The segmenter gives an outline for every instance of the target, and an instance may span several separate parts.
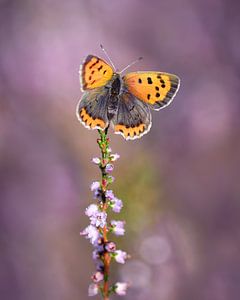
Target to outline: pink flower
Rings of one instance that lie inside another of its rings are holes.
[[[104,276],[102,272],[98,271],[94,273],[91,278],[92,278],[92,280],[96,283],[97,283],[103,280]]]
[[[99,244],[100,241],[101,243],[101,239],[98,240],[98,245],[94,245],[95,247],[95,248],[92,253],[92,256],[93,260],[97,261],[104,252],[104,246],[103,244]]]
[[[91,185],[90,187],[91,191],[95,191],[99,189],[100,187],[100,183],[98,181],[94,181]]]
[[[96,164],[100,164],[101,160],[97,157],[94,157],[92,160],[93,163]]]
[[[93,260],[98,260],[100,257],[99,251],[96,249],[94,249],[92,253],[92,256]]]
[[[111,173],[113,171],[114,167],[112,164],[107,164],[106,167],[106,171],[107,173]]]
[[[116,261],[117,262],[123,264],[125,263],[125,261],[128,257],[127,253],[121,250],[116,250],[114,253],[114,257]]]
[[[116,233],[115,234],[119,236],[124,235],[125,231],[124,227],[125,223],[125,221],[118,221],[112,220],[111,223],[112,228],[112,232]]]
[[[96,213],[98,212],[98,206],[96,204],[92,204],[90,205],[86,208],[85,213],[88,217],[90,217]]]
[[[100,227],[99,226],[103,228],[106,224],[107,214],[104,212],[100,212],[98,211],[96,212],[90,216],[91,225],[95,225],[96,227]]]
[[[111,205],[112,209],[115,213],[119,213],[121,210],[123,206],[122,200],[118,199],[119,198],[114,198],[113,200],[112,198]]]
[[[117,294],[121,296],[122,296],[126,295],[126,291],[128,287],[128,284],[126,283],[121,282],[117,282],[114,287],[116,288],[114,289]]]
[[[99,291],[98,285],[96,283],[92,283],[89,285],[88,292],[88,296],[94,296],[98,294],[98,289]]]
[[[105,194],[106,198],[110,199],[108,200],[113,200],[115,198],[114,194],[112,190],[107,190]]]
[[[116,244],[114,242],[110,241],[106,243],[105,248],[108,252],[115,252],[116,248]]]
[[[99,237],[100,236],[98,231],[96,227],[91,225],[87,226],[81,233],[80,231],[80,235],[84,235],[87,239],[90,239],[91,244],[95,244],[98,241]]]
[[[94,199],[98,199],[101,198],[102,193],[100,189],[98,189],[94,191]]]
[[[111,161],[115,161],[120,158],[120,155],[116,153],[117,154],[112,154],[110,157]]]

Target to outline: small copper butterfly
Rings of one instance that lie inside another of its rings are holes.
[[[151,71],[141,72],[131,72],[122,77],[119,75],[123,72],[116,72],[115,68],[106,52],[105,52],[112,65],[110,65],[102,59],[94,55],[88,55],[85,59],[80,67],[80,76],[81,88],[84,93],[77,106],[76,114],[80,122],[88,129],[96,129],[105,130],[111,123],[115,134],[120,134],[127,140],[133,140],[141,137],[149,131],[152,123],[150,109],[159,110],[167,106],[171,103],[179,88],[180,84],[180,79],[176,75],[160,72]]]

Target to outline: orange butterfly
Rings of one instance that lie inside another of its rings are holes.
[[[84,61],[80,68],[80,77],[81,87],[84,93],[77,106],[77,116],[80,122],[88,129],[99,129],[104,130],[112,123],[115,134],[120,134],[127,140],[133,140],[141,137],[149,131],[151,127],[151,116],[150,109],[159,110],[171,103],[179,88],[180,84],[180,80],[176,75],[160,72],[148,71],[150,72],[135,72],[129,73],[121,78],[119,73],[115,72],[115,66],[112,67],[102,59],[93,55],[88,55]]]

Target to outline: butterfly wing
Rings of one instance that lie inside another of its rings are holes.
[[[106,85],[108,81],[112,78],[114,72],[113,71],[112,67],[102,59],[96,56],[90,55],[88,55],[81,66],[80,67],[80,78],[81,88],[83,91],[86,90],[91,90]]]
[[[139,138],[145,134],[150,130],[151,126],[151,116],[150,111],[148,105],[143,102],[138,100],[137,98],[126,90],[119,95],[119,99],[118,108],[116,115],[112,118],[112,123],[114,127],[114,131],[116,134],[120,134],[127,140],[133,140]]]
[[[124,83],[129,91],[136,97],[140,100],[150,105],[151,109],[158,110],[170,104],[171,103],[179,88],[180,84],[180,79],[175,75],[166,73],[158,72],[131,72],[133,73],[126,74],[123,78]]]
[[[103,130],[109,125],[107,114],[107,106],[109,95],[109,90],[102,87],[101,88],[97,88],[93,90],[85,92],[82,97],[77,106],[76,113],[78,119],[86,128],[91,129],[99,129]]]

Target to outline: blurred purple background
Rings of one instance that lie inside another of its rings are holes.
[[[91,258],[91,245],[78,234],[88,223],[83,209],[92,201],[89,186],[92,180],[99,178],[98,170],[89,160],[100,153],[96,143],[97,133],[86,130],[75,118],[75,107],[81,95],[78,74],[79,64],[88,53],[104,56],[98,44],[103,43],[119,70],[141,55],[145,59],[130,70],[157,70],[178,74],[182,81],[180,90],[172,105],[164,110],[153,112],[153,125],[149,134],[134,142],[126,142],[120,136],[110,135],[113,150],[121,155],[113,174],[116,178],[113,188],[126,205],[120,218],[127,219],[127,234],[118,240],[121,247],[132,255],[132,259],[124,266],[113,266],[112,280],[132,280],[132,286],[125,299],[187,300],[240,299],[240,233],[239,177],[240,155],[240,108],[239,95],[240,55],[239,20],[240,2],[223,0],[115,1],[44,0],[40,1],[8,1],[0,0],[0,193],[1,205],[0,218],[1,236],[0,259],[0,300],[83,300],[87,299],[87,288],[94,268]]]

